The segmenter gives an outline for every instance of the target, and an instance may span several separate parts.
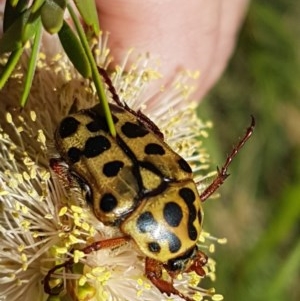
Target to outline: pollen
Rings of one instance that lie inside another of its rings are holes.
[[[22,253],[21,256],[21,260],[24,264],[25,263],[28,261],[27,255],[24,253]]]
[[[39,129],[38,132],[38,136],[37,140],[43,145],[45,146],[46,142],[46,138],[44,133],[43,130]]]
[[[78,284],[81,286],[85,285],[87,281],[87,277],[84,275],[82,275],[79,279]]]
[[[67,213],[68,209],[65,205],[64,207],[62,207],[59,211],[58,216],[61,217],[65,215]]]
[[[34,112],[36,111],[31,110],[30,113],[30,117],[33,122],[35,122],[37,117],[36,113]]]
[[[214,253],[215,251],[215,245],[214,244],[210,244],[209,247],[209,251],[210,253]]]
[[[138,285],[142,286],[144,281],[140,278],[137,280]]]
[[[23,215],[27,215],[29,211],[28,207],[27,207],[23,205],[22,207],[21,205],[21,210]]]
[[[6,190],[2,190],[4,189],[0,188],[0,196],[6,196],[10,193]]]
[[[34,162],[30,157],[26,156],[23,161],[24,165],[29,167],[34,165],[35,163]]]
[[[221,238],[216,241],[220,244],[226,244],[227,243],[227,239],[225,238]]]
[[[201,279],[201,277],[194,272],[190,272],[192,273],[189,273],[189,285],[193,287],[197,287],[197,286],[199,283]]]
[[[57,247],[55,250],[57,254],[61,254],[62,255],[67,253],[68,249],[65,247]]]
[[[109,271],[105,271],[107,272],[102,273],[96,277],[98,279],[96,280],[104,284],[111,278],[111,272]]]
[[[77,250],[75,250],[74,253],[74,262],[77,263],[78,263],[80,259],[84,258],[85,256],[84,252]]]
[[[8,111],[6,114],[6,119],[7,123],[12,124],[13,124],[13,121],[12,116]]]
[[[88,232],[89,231],[91,230],[91,226],[86,222],[83,222],[81,225],[82,229]]]
[[[30,180],[30,176],[25,170],[22,175],[23,175],[24,180],[29,181]]]
[[[53,218],[53,215],[51,214],[48,214],[44,215],[44,218],[50,220],[54,219]]]
[[[69,239],[71,243],[71,244],[75,244],[80,242],[80,240],[75,236],[71,234],[69,235]]]
[[[193,299],[196,301],[202,301],[203,300],[203,296],[200,292],[196,292],[193,296]]]
[[[81,214],[83,212],[82,208],[78,206],[72,205],[71,208],[71,210],[75,213]]]
[[[214,294],[216,295],[213,295],[211,299],[214,301],[222,301],[224,299],[223,295],[219,294]]]
[[[27,231],[28,230],[30,229],[31,222],[28,220],[23,220],[20,224],[23,229]]]

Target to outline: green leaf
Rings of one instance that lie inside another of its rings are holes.
[[[20,104],[23,108],[25,106],[31,87],[33,78],[35,71],[40,43],[42,34],[42,25],[40,19],[39,20],[38,25],[36,29],[36,32],[34,40],[30,57],[27,71],[24,83],[24,86],[21,98]]]
[[[68,24],[64,21],[61,29],[58,33],[59,38],[64,49],[69,58],[75,67],[83,77],[87,78],[91,76],[91,70],[88,58],[79,40]]]
[[[19,48],[17,49],[11,53],[9,58],[0,76],[0,89],[2,89],[7,80],[10,76],[18,62],[23,52],[23,48]]]
[[[19,0],[9,0],[11,1],[6,1],[6,3],[8,3],[13,7],[14,7],[18,4]]]
[[[46,0],[44,4],[41,9],[41,16],[43,25],[46,31],[52,34],[59,32],[63,25],[64,11],[65,13],[66,5],[66,0]]]
[[[94,34],[98,35],[100,31],[99,25],[99,21],[96,7],[95,2],[94,0],[74,0],[74,2],[81,16],[86,24],[93,29]]]
[[[290,247],[286,253],[285,258],[282,264],[278,268],[275,275],[271,278],[270,286],[265,288],[267,295],[265,300],[274,300],[276,296],[282,294],[282,295],[286,293],[292,278],[293,279],[297,279],[297,275],[299,274],[300,262],[300,239],[293,245],[295,246]]]
[[[3,24],[3,30],[4,32],[16,21],[23,11],[27,8],[28,0],[23,0],[19,1],[6,1],[5,6]]]
[[[43,4],[44,4],[45,0],[35,0],[31,7],[31,12],[34,13],[40,9]]]
[[[80,40],[85,51],[87,58],[89,62],[92,74],[92,78],[98,95],[100,104],[101,104],[107,123],[110,132],[113,137],[116,137],[116,131],[106,95],[104,89],[102,81],[101,81],[96,62],[89,47],[87,39],[81,24],[76,13],[70,4],[68,4],[67,7],[78,34]]]
[[[24,25],[27,21],[30,14],[30,10],[26,10],[26,11],[22,13],[18,19],[7,29],[0,40],[0,55],[4,53],[13,51],[23,46],[22,39],[22,34]]]
[[[31,38],[35,35],[40,25],[41,19],[40,14],[37,12],[29,15],[29,17],[26,23],[23,27],[22,36],[21,35],[22,43],[24,44]]]

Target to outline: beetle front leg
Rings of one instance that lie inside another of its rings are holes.
[[[161,293],[165,293],[169,296],[172,294],[177,295],[183,299],[187,301],[194,301],[188,297],[184,295],[174,287],[173,283],[162,279],[162,272],[163,264],[155,260],[148,257],[146,258],[145,267],[145,273],[148,279],[159,289]]]
[[[195,271],[199,276],[204,277],[206,274],[204,269],[202,268],[207,264],[208,260],[208,256],[204,253],[202,251],[198,250],[196,255],[194,259],[193,258],[193,262],[191,265],[186,271],[186,272],[190,272]]]

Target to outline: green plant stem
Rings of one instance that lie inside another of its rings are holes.
[[[116,136],[116,132],[113,121],[108,102],[105,94],[103,85],[98,72],[97,66],[89,46],[85,35],[82,27],[75,12],[70,4],[67,4],[67,7],[76,28],[78,35],[83,47],[86,52],[91,68],[92,72],[92,76],[100,102],[101,105],[105,115],[109,130],[112,136],[114,137]]]

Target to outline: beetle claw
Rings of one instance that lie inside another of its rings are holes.
[[[145,273],[147,277],[152,283],[155,286],[159,289],[161,293],[165,293],[169,296],[173,294],[178,296],[186,301],[193,301],[193,299],[183,294],[178,290],[173,285],[172,281],[167,281],[161,278],[162,276],[162,272],[163,264],[156,260],[147,257],[146,259],[145,268]],[[176,275],[177,274],[168,273],[172,277]]]

